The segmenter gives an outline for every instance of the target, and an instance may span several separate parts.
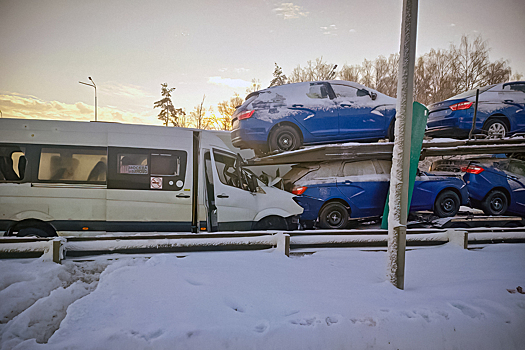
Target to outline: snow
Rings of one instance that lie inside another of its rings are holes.
[[[456,244],[449,243],[445,245],[407,250],[406,255],[405,290],[398,290],[387,281],[387,252],[383,250],[331,249],[287,257],[279,250],[192,253],[188,255],[174,254],[158,254],[151,256],[109,256],[80,260],[64,260],[62,265],[39,259],[0,260],[0,349],[305,349],[522,349],[525,343],[525,295],[518,291],[518,286],[525,287],[525,244],[503,244],[483,245],[471,250],[463,250]]]

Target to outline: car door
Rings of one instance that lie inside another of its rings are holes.
[[[508,165],[508,167],[505,172],[507,176],[507,180],[511,191],[511,198],[509,204],[509,211],[520,214],[525,214],[525,162],[518,160],[510,159]]]
[[[337,183],[337,187],[350,203],[351,209],[351,217],[360,217],[377,216],[382,215],[388,191],[389,185],[388,164],[383,166],[378,161],[372,160],[355,162],[348,162],[343,165],[343,177],[338,178]]]
[[[525,83],[521,82],[514,83],[503,84],[503,89],[502,98],[505,105],[509,107],[509,111],[508,115],[511,122],[511,132],[525,132]]]
[[[213,149],[211,156],[214,166],[212,166],[214,187],[215,203],[217,210],[218,229],[221,231],[230,230],[250,230],[255,216],[257,212],[257,199],[254,193],[251,193],[242,179],[241,167],[237,158],[234,154],[221,150]]]
[[[289,92],[291,104],[289,108],[293,113],[295,120],[300,124],[313,136],[314,140],[308,140],[308,135],[304,135],[306,142],[321,140],[332,140],[337,138],[339,132],[338,115],[335,103],[332,101],[328,83],[324,82],[312,82],[310,83],[302,83]]]
[[[376,137],[380,137],[384,132],[386,125],[386,117],[379,111],[372,112],[376,105],[372,99],[370,93],[365,89],[358,89],[347,85],[332,83],[331,86],[336,96],[334,100],[337,106],[337,110],[339,121],[339,133],[341,137],[352,139],[359,139]]]

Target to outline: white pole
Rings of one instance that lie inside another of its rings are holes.
[[[388,276],[391,283],[399,289],[404,289],[405,250],[406,246],[406,227],[408,212],[408,200],[412,119],[414,69],[417,25],[418,0],[403,0],[403,15],[401,33],[401,40],[396,112],[395,135],[392,162],[389,203],[388,230]]]

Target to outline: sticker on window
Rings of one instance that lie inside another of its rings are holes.
[[[162,177],[151,177],[150,182],[150,188],[153,189],[162,189]]]
[[[146,165],[122,165],[120,171],[120,173],[125,174],[148,174],[148,166]]]

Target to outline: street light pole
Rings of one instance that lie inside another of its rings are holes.
[[[97,98],[96,85],[92,79],[91,77],[88,77],[92,84],[87,83],[79,81],[79,83],[89,86],[93,87],[95,91],[95,121],[97,121]]]

